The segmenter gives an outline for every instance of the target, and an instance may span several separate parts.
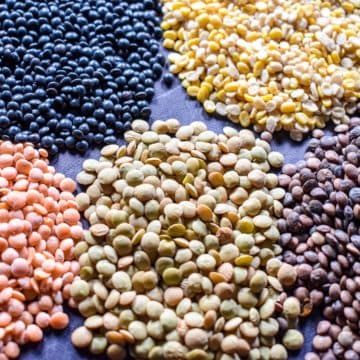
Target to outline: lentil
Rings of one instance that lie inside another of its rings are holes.
[[[121,334],[121,341],[115,342],[126,351],[126,343],[135,358],[156,358],[161,355],[165,359],[203,359],[206,353],[212,358],[235,354],[246,358],[252,349],[259,350],[265,346],[269,354],[280,330],[277,320],[285,300],[283,290],[296,280],[296,270],[275,258],[281,251],[276,243],[280,236],[276,228],[274,204],[281,209],[280,201],[285,192],[272,191],[278,187],[276,175],[267,177],[270,166],[269,153],[272,164],[279,166],[283,159],[280,155],[272,152],[268,143],[255,137],[251,131],[226,128],[223,135],[208,131],[205,124],[198,122],[181,127],[175,119],[165,121],[157,120],[150,126],[142,120],[133,121],[132,130],[124,135],[128,143],[122,151],[114,146],[102,150],[99,161],[85,161],[83,168],[84,174],[97,174],[91,183],[84,185],[93,192],[86,200],[81,194],[77,196],[85,216],[92,224],[84,236],[91,239],[80,255],[81,270],[90,268],[91,277],[81,271],[81,280],[74,281],[71,290],[85,320],[84,326],[93,333],[89,351],[108,353],[116,332]],[[115,300],[109,306],[109,298],[112,293]],[[295,322],[297,315],[292,313]]]
[[[43,337],[43,329],[50,327],[57,330],[64,329],[68,324],[69,318],[63,311],[63,301],[69,299],[69,306],[75,306],[74,301],[85,299],[89,293],[88,284],[84,281],[77,281],[70,292],[70,284],[79,273],[79,265],[74,256],[74,244],[82,239],[83,232],[77,207],[73,193],[76,187],[75,182],[61,174],[48,164],[47,151],[43,149],[37,150],[29,143],[14,144],[8,141],[0,141],[0,222],[1,233],[0,252],[0,359],[5,359],[19,357],[20,351],[19,346],[30,342],[40,342]]]
[[[282,260],[294,267],[297,273],[297,281],[293,283],[296,288],[295,293],[299,300],[287,299],[283,305],[284,314],[290,320],[290,309],[296,316],[300,311],[303,317],[311,314],[313,308],[320,308],[325,319],[318,324],[317,333],[313,340],[313,352],[306,355],[306,359],[360,358],[359,347],[353,345],[359,338],[359,321],[360,308],[357,295],[359,291],[360,281],[359,248],[360,242],[359,221],[360,217],[358,191],[360,185],[359,168],[359,146],[360,122],[359,118],[351,118],[349,124],[335,127],[336,136],[328,136],[321,132],[314,133],[314,138],[310,140],[303,160],[295,165],[285,165],[282,170],[282,174],[287,192],[283,199],[283,219],[278,220],[278,226],[281,233],[280,244],[286,249],[281,256]],[[301,339],[296,335],[300,345]]]
[[[47,149],[51,156],[67,149],[83,153],[90,147],[116,142],[119,134],[130,129],[131,122],[140,116],[147,119],[150,114],[149,104],[154,94],[154,81],[160,77],[165,60],[159,52],[159,40],[161,36],[160,21],[160,6],[155,0],[139,1],[126,1],[114,3],[103,0],[87,1],[80,4],[60,3],[56,1],[44,1],[14,4],[10,1],[3,2],[0,7],[3,18],[0,27],[2,34],[1,46],[7,48],[4,62],[0,70],[1,82],[0,90],[1,96],[0,120],[1,136],[4,140],[12,140],[16,142],[30,142]]]

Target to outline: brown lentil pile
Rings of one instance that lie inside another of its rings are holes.
[[[63,311],[63,301],[70,298],[70,286],[74,278],[79,272],[79,263],[74,259],[73,250],[74,243],[83,237],[83,232],[77,207],[73,193],[77,187],[74,181],[55,171],[53,167],[48,165],[47,153],[44,149],[36,150],[29,144],[16,144],[6,141],[0,141],[0,342],[0,360],[15,359],[20,353],[19,346],[30,342],[39,342],[43,337],[43,330],[49,326],[55,329],[64,329],[69,321],[67,314]]]
[[[325,321],[321,321],[317,329],[317,334],[313,340],[313,348],[315,352],[307,355],[305,360],[334,359],[356,360],[360,359],[359,318],[360,314],[360,182],[360,118],[352,118],[349,125],[339,125],[335,128],[336,136],[325,136],[320,130],[314,131],[315,138],[310,141],[304,160],[294,165],[285,165],[279,178],[279,184],[287,189],[283,202],[283,219],[278,221],[279,229],[282,233],[280,243],[286,250],[282,256],[282,260],[296,267],[298,277],[295,295],[302,301],[311,301],[306,305],[310,311],[312,306],[322,305]]]
[[[360,86],[359,64],[360,50],[360,10],[358,1],[287,0],[283,1],[270,0],[258,1],[236,0],[162,0],[164,16],[162,26],[164,33],[164,47],[172,51],[169,56],[170,70],[178,75],[188,94],[201,102],[207,112],[226,116],[232,121],[246,127],[253,124],[256,131],[271,131],[286,130],[294,140],[301,140],[304,135],[316,127],[322,128],[330,118],[337,124],[349,120],[345,113],[354,114],[357,108]]]
[[[298,299],[286,296],[285,290],[296,282],[296,270],[291,266],[275,258],[281,253],[281,248],[277,243],[280,237],[275,218],[282,213],[281,201],[285,193],[278,185],[277,176],[269,172],[271,167],[281,168],[284,156],[272,151],[268,143],[255,137],[251,131],[225,127],[223,134],[217,135],[200,122],[181,127],[176,119],[164,121],[155,121],[149,130],[149,124],[141,120],[133,121],[132,130],[125,134],[126,146],[110,145],[102,148],[100,160],[89,159],[83,162],[83,171],[77,175],[77,181],[86,187],[86,191],[76,196],[77,203],[91,226],[74,249],[81,265],[80,276],[71,286],[71,295],[77,302],[80,313],[86,318],[84,325],[73,331],[72,340],[74,345],[81,348],[89,348],[93,354],[107,353],[110,359],[126,359],[126,344],[135,359],[174,359],[201,360],[214,359],[229,360],[242,358],[284,360],[288,357],[287,350],[299,349],[305,339],[296,328],[297,318],[302,310]]]

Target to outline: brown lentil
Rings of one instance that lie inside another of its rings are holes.
[[[307,354],[306,359],[360,359],[360,347],[354,345],[359,339],[360,304],[358,295],[360,290],[360,159],[360,118],[351,118],[349,124],[335,127],[336,136],[329,136],[320,131],[314,132],[314,138],[310,140],[303,160],[294,165],[284,165],[281,176],[287,191],[283,199],[283,219],[278,220],[278,227],[281,232],[280,243],[285,249],[281,257],[283,261],[296,268],[297,276],[295,293],[301,303],[302,315],[310,315],[312,308],[320,307],[325,320],[318,323],[317,334],[313,340],[314,353]]]

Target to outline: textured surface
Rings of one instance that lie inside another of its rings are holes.
[[[224,126],[234,126],[240,129],[240,127],[233,124],[228,121],[207,116],[202,107],[197,101],[189,99],[178,82],[174,82],[173,86],[170,89],[165,87],[162,83],[158,83],[156,87],[156,96],[153,101],[152,106],[152,120],[161,119],[176,118],[183,124],[188,124],[196,120],[201,120],[206,122],[210,130],[221,132]],[[27,346],[22,350],[21,360],[57,360],[104,359],[98,356],[93,356],[86,352],[81,352],[75,349],[71,343],[71,331],[77,327],[82,323],[81,317],[74,311],[70,311],[71,319],[70,326],[63,332],[50,331],[50,330],[45,331],[45,338],[40,344]],[[58,172],[62,172],[66,175],[75,179],[76,174],[81,170],[83,159],[88,158],[98,158],[99,154],[99,150],[93,150],[87,152],[84,157],[68,153],[62,154],[57,158],[52,161]],[[308,140],[298,143],[290,141],[287,134],[282,133],[277,135],[275,140],[272,143],[272,148],[283,153],[285,157],[285,162],[296,162],[302,158]],[[316,318],[312,317],[305,322],[301,327],[304,333],[306,344],[300,353],[292,354],[290,359],[303,360],[305,353],[311,349],[311,344],[315,331]]]

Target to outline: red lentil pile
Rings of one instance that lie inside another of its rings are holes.
[[[37,150],[30,144],[14,144],[8,141],[0,141],[0,360],[5,360],[18,357],[20,353],[19,345],[41,341],[44,329],[50,326],[54,329],[64,329],[70,320],[63,310],[63,301],[70,298],[70,284],[79,271],[79,263],[73,259],[73,244],[82,238],[83,230],[73,193],[77,187],[74,181],[55,171],[54,167],[48,165],[47,153],[44,149]]]

